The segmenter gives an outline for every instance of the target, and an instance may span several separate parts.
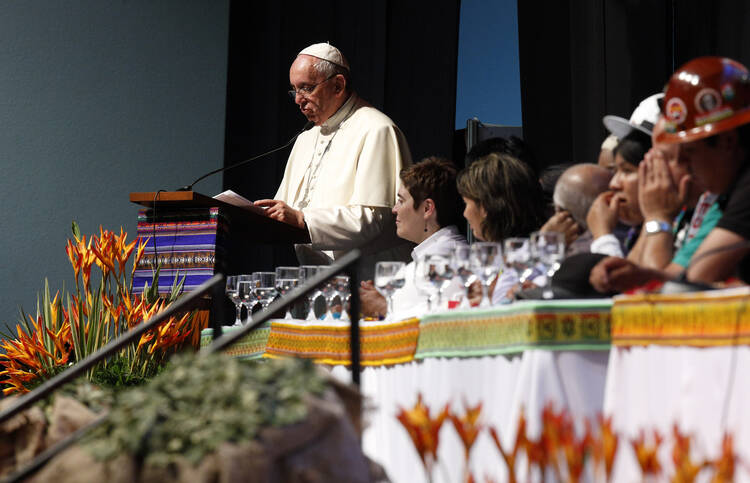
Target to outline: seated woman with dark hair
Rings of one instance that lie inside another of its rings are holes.
[[[638,166],[646,153],[651,147],[651,141],[648,135],[638,130],[634,130],[621,140],[613,152],[615,163],[615,171],[609,185],[609,190],[599,195],[592,205],[587,216],[587,223],[592,234],[591,252],[617,256],[623,256],[632,248],[643,220],[638,199]],[[624,243],[624,252],[614,233],[618,222],[631,227]]]
[[[431,157],[400,171],[401,184],[393,211],[396,216],[396,232],[399,237],[417,244],[412,253],[412,261],[405,268],[405,286],[393,295],[394,312],[400,316],[416,315],[425,308],[425,297],[418,292],[414,283],[415,263],[424,255],[437,253],[449,256],[457,245],[466,245],[466,240],[455,225],[460,218],[460,199],[456,190],[456,170],[453,164],[449,161],[435,157]],[[372,280],[361,283],[360,294],[363,314],[367,316],[380,316],[386,314],[386,299],[375,290]],[[456,290],[463,292],[463,288],[458,282],[456,288],[449,287],[445,293],[448,297]]]
[[[546,220],[546,209],[540,184],[532,169],[528,165],[509,155],[492,153],[475,161],[459,173],[457,181],[458,191],[466,203],[464,216],[468,221],[475,237],[481,240],[501,243],[505,239],[511,237],[528,237],[530,233],[539,229]],[[496,304],[504,300],[509,289],[517,283],[519,276],[512,271],[506,269],[495,284],[492,294],[492,303]]]

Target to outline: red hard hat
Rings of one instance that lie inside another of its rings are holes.
[[[729,58],[715,57],[701,57],[690,61],[675,72],[669,80],[663,101],[662,112],[665,118],[665,131],[657,136],[656,142],[679,143],[692,141],[712,136],[735,128],[750,121],[750,76],[745,66]]]

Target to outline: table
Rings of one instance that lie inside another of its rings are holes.
[[[661,447],[660,460],[667,474],[671,474],[672,425],[677,424],[681,431],[692,435],[695,459],[717,457],[724,431],[733,432],[736,449],[744,462],[750,462],[750,415],[746,415],[750,393],[750,387],[744,381],[743,370],[750,362],[750,314],[747,310],[750,289],[746,288],[677,295],[644,295],[616,298],[612,310],[612,343],[604,401],[605,413],[612,416],[615,429],[627,439],[635,438],[641,429],[653,428],[666,438]],[[635,481],[641,477],[630,444],[621,442],[614,470],[615,481]],[[737,481],[750,481],[750,474],[737,466]]]
[[[453,409],[462,413],[464,401],[471,406],[483,402],[482,420],[499,431],[507,448],[515,437],[516,425],[522,406],[526,410],[529,434],[539,436],[541,408],[551,400],[559,408],[567,408],[580,422],[585,417],[593,418],[602,408],[608,350],[610,346],[610,311],[612,300],[578,301],[525,301],[506,306],[431,314],[397,323],[365,322],[361,324],[363,358],[362,391],[374,408],[365,415],[370,424],[363,434],[363,448],[366,454],[383,465],[394,483],[426,481],[421,465],[406,432],[394,417],[399,407],[412,407],[419,391],[434,412],[450,402]],[[339,322],[310,322],[287,320],[274,320],[232,349],[237,357],[267,357],[292,356],[309,358],[332,367],[332,374],[348,382],[351,378],[348,369],[348,324]],[[463,466],[463,449],[454,429],[446,422],[442,430],[439,458],[445,462],[444,469],[436,472],[435,481],[461,481]],[[488,474],[500,482],[505,476],[505,467],[488,434],[484,432],[479,436],[472,453],[472,472],[481,481]],[[204,344],[210,339],[210,332],[204,332]]]

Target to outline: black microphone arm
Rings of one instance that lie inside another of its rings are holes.
[[[176,191],[191,191],[193,186],[202,180],[214,174],[242,166],[257,159],[270,155],[287,147],[295,141],[297,137],[314,126],[314,121],[308,121],[300,131],[291,138],[288,142],[281,146],[269,151],[250,158],[237,163],[214,170],[199,177],[189,185],[183,186]]]

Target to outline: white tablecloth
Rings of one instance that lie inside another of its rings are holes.
[[[608,352],[604,351],[563,351],[531,350],[512,357],[450,358],[428,358],[422,361],[388,367],[366,368],[362,375],[362,390],[374,406],[368,419],[370,423],[363,436],[363,449],[368,456],[383,465],[394,483],[427,481],[419,459],[406,432],[395,417],[399,407],[409,408],[413,406],[420,391],[433,414],[449,402],[457,414],[463,414],[465,401],[471,406],[483,402],[481,421],[499,430],[505,448],[510,448],[515,437],[516,426],[522,405],[526,410],[528,435],[538,437],[541,427],[540,415],[545,404],[552,400],[558,409],[567,408],[577,420],[595,417],[602,409]],[[435,482],[460,482],[463,475],[463,447],[450,421],[446,421],[440,433],[439,459],[443,466],[435,471]],[[496,481],[506,481],[506,468],[488,433],[483,430],[472,451],[472,471],[476,480],[483,481],[486,474]],[[350,381],[349,370],[339,366],[332,369],[335,376]]]
[[[744,462],[750,462],[750,389],[746,375],[746,368],[750,366],[750,347],[745,346],[712,348],[666,347],[653,345],[648,347],[616,348],[611,349],[604,404],[605,414],[612,415],[614,428],[621,436],[614,472],[614,481],[623,482],[640,481],[640,470],[629,442],[621,440],[623,436],[628,440],[636,437],[641,429],[654,428],[666,439],[661,445],[660,460],[667,476],[671,474],[672,424],[677,423],[682,432],[693,435],[694,461],[717,457],[724,432],[729,430],[734,436],[735,450]],[[737,481],[750,481],[750,475],[738,465],[735,475]]]

